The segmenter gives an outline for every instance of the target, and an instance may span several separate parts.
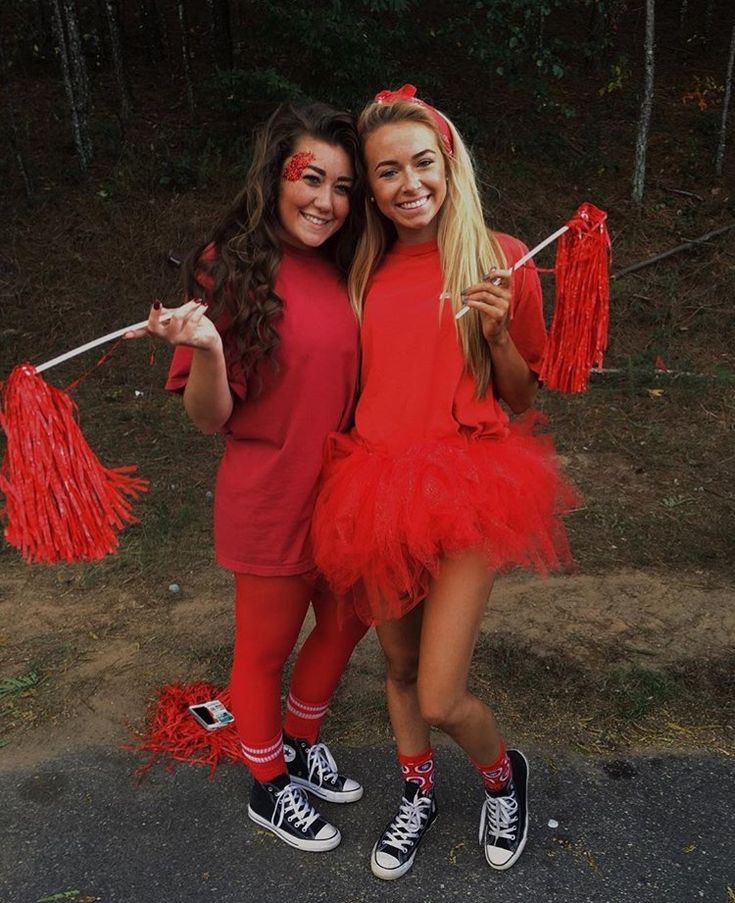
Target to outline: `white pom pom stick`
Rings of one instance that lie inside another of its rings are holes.
[[[147,326],[148,319],[114,331],[106,335],[96,339],[54,358],[35,368],[36,372],[40,373],[100,345],[104,344],[119,338],[129,331],[141,329]],[[161,318],[162,323],[170,322],[171,316]]]
[[[565,225],[559,229],[536,246],[515,262],[511,268],[511,272],[515,272],[542,250],[570,229],[568,225]],[[465,306],[454,315],[457,321],[467,314],[472,308]],[[486,274],[482,277],[482,281],[487,281],[491,274]]]

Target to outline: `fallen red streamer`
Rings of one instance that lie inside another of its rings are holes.
[[[243,758],[236,730],[233,723],[209,732],[197,722],[188,710],[188,706],[218,698],[226,708],[230,708],[230,690],[205,682],[188,684],[174,683],[161,688],[149,709],[144,732],[131,743],[124,745],[125,749],[151,754],[149,760],[135,769],[135,774],[140,780],[154,765],[163,764],[166,771],[172,771],[178,763],[208,766],[212,778],[219,764],[226,761],[241,762]]]
[[[7,521],[4,533],[7,542],[19,549],[27,563],[45,563],[93,561],[117,550],[119,532],[127,524],[138,521],[132,513],[132,502],[148,489],[148,481],[133,475],[136,466],[105,468],[87,443],[79,427],[76,403],[65,393],[46,383],[30,363],[16,366],[2,386],[0,398],[0,426],[6,434],[6,450],[0,470],[0,490],[5,496],[5,506],[0,513]]]

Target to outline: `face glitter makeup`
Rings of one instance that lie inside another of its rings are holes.
[[[301,177],[305,168],[315,159],[314,153],[307,151],[294,154],[286,163],[283,176],[284,180],[292,182],[298,181]]]

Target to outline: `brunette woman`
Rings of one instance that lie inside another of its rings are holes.
[[[297,849],[327,851],[340,843],[340,832],[319,815],[303,789],[322,799],[344,804],[359,799],[364,791],[358,782],[340,774],[329,748],[317,738],[335,688],[355,646],[367,628],[353,615],[338,619],[334,598],[315,572],[309,534],[325,435],[348,429],[352,422],[358,362],[358,325],[347,296],[345,276],[354,251],[361,200],[357,165],[359,144],[352,117],[320,104],[301,109],[279,108],[257,135],[252,161],[243,188],[220,223],[192,256],[185,270],[187,303],[171,311],[154,304],[146,330],[176,346],[166,388],[182,392],[186,413],[203,433],[224,433],[225,443],[216,483],[214,511],[215,556],[235,577],[235,639],[231,686],[232,703],[244,759],[254,778],[248,811],[251,819]],[[298,653],[287,697],[285,719],[281,722],[281,691],[284,665],[296,643],[310,603],[317,622]]]

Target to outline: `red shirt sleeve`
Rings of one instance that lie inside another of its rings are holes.
[[[166,391],[182,392],[186,385],[190,371],[193,354],[193,348],[186,346],[178,346],[174,350],[165,385]],[[239,360],[228,359],[227,368],[227,376],[230,389],[237,398],[244,400],[247,390],[245,375]],[[203,290],[203,294],[207,300],[211,302],[211,290],[213,282],[211,275],[204,269],[199,268],[196,274],[196,280]],[[231,316],[225,311],[216,321],[215,325],[219,333],[224,336],[231,322]],[[201,252],[200,262],[207,263],[211,262],[216,254],[215,246],[211,243]]]

